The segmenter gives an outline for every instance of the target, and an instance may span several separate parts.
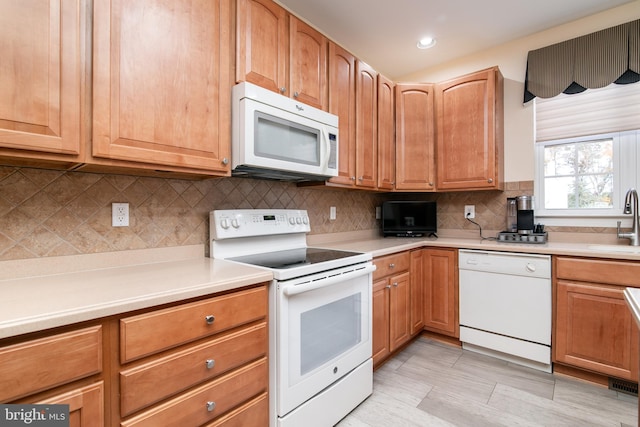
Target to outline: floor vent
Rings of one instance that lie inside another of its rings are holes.
[[[615,378],[609,378],[609,389],[628,394],[638,396],[638,384],[633,382],[619,379]]]

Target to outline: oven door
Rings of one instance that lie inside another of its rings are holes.
[[[277,283],[277,320],[276,355],[277,385],[275,391],[278,395],[277,412],[282,417],[372,357],[371,328],[371,301],[372,271],[376,269],[370,262],[301,278]]]

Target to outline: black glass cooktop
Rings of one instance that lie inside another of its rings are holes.
[[[286,269],[325,262],[350,257],[360,254],[356,252],[343,251],[311,247],[309,248],[301,248],[249,255],[230,258],[228,260],[259,266],[276,269]]]

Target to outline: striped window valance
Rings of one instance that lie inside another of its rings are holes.
[[[626,84],[640,81],[640,19],[532,51],[528,53],[525,83],[524,103],[536,97],[545,98],[553,97],[561,93],[570,94],[580,93],[588,88],[592,89],[605,87],[612,83]]]

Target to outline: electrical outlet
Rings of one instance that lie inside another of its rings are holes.
[[[129,226],[129,203],[112,203],[112,227],[125,227]]]
[[[381,206],[376,206],[375,211],[375,219],[377,219],[377,220],[381,219]]]
[[[471,219],[475,218],[475,205],[465,205],[464,210],[464,214],[465,218]]]
[[[330,208],[330,212],[329,219],[332,220],[336,220],[337,215],[336,208],[337,207],[331,206]]]

